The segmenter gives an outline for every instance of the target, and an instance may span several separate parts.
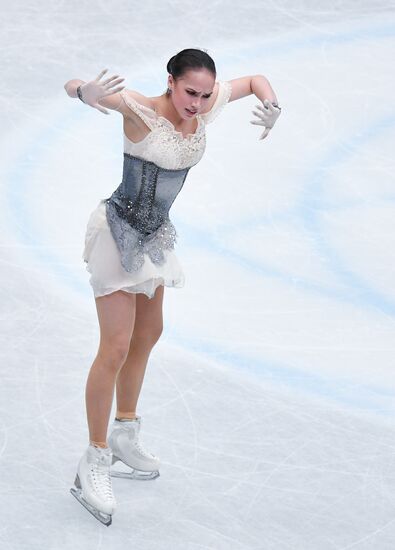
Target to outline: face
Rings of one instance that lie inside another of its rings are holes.
[[[173,77],[169,74],[168,85],[172,89],[171,98],[174,106],[178,113],[183,119],[188,120],[196,117],[197,114],[204,110],[212,94],[215,82],[215,78],[213,74],[206,69],[200,69],[198,70],[189,70],[181,77],[174,81]]]

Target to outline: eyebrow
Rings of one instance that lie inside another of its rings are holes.
[[[188,87],[188,90],[191,91],[195,92],[196,93],[201,93],[197,91],[192,88]],[[212,95],[213,91],[211,92],[203,95]]]

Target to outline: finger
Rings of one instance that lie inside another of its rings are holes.
[[[108,89],[110,89],[112,87],[117,85],[118,84],[119,84],[125,80],[124,78],[119,78],[113,82],[106,85],[105,87]]]
[[[257,122],[258,122],[262,125],[267,126],[269,124],[269,120],[265,117],[261,116]]]
[[[105,114],[110,114],[108,110],[107,110],[103,107],[98,104],[96,104],[92,106]]]
[[[108,71],[108,69],[104,69],[96,78],[95,81],[99,81],[102,76]]]
[[[277,109],[270,103],[269,102],[268,109],[272,114],[276,113]]]
[[[265,126],[265,123],[262,121],[258,121],[252,120],[254,121],[250,121],[250,123],[256,125]]]
[[[267,100],[264,100],[263,104],[260,105],[256,105],[256,109],[257,108],[263,112],[266,113],[268,112],[268,106],[269,104]]]
[[[265,130],[261,136],[260,140],[261,139],[265,139],[269,133],[270,129],[269,128],[265,128]]]
[[[113,75],[113,76],[108,78],[102,82],[102,85],[106,85],[107,84],[113,79],[118,77],[120,75]]]
[[[267,111],[265,111],[258,113],[258,111],[252,111],[254,114],[255,115],[262,120],[268,120],[271,116],[271,114]]]
[[[121,81],[125,79],[119,77],[119,75],[113,75],[113,76],[104,81],[103,82],[102,84],[106,86],[113,81],[115,80],[113,79],[117,79],[119,80],[115,82],[114,81],[112,85]]]
[[[110,90],[105,93],[105,96],[113,95],[114,94],[121,91],[126,87],[124,85],[123,87],[119,87],[113,90]]]

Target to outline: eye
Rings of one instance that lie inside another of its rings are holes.
[[[188,90],[187,89],[187,93],[191,95],[196,95],[196,92]],[[205,99],[206,99],[210,98],[211,94],[207,95],[201,97]]]

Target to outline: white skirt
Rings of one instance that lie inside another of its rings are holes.
[[[82,257],[86,264],[86,269],[91,275],[89,281],[93,289],[95,297],[103,296],[119,290],[135,293],[143,293],[150,298],[154,296],[156,288],[160,285],[179,288],[184,286],[185,278],[180,264],[173,250],[164,250],[165,262],[160,266],[153,263],[147,254],[144,254],[144,263],[138,271],[128,272],[121,266],[120,254],[107,221],[105,199],[100,201],[98,205],[91,214],[87,226],[85,238],[85,245]]]

